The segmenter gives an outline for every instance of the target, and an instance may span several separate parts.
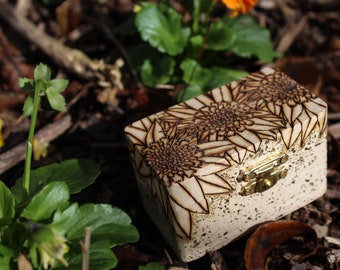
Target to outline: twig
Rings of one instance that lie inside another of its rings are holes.
[[[290,25],[285,30],[285,34],[280,40],[275,51],[283,53],[287,51],[290,47],[299,34],[304,30],[307,24],[307,18],[305,15],[297,24],[293,21],[291,21]]]
[[[55,139],[61,135],[69,128],[70,128],[72,123],[70,115],[66,115],[65,117],[51,124],[47,125],[40,130],[36,133],[35,138],[40,144],[48,143]],[[26,142],[23,142],[4,153],[0,155],[0,174],[4,172],[12,167],[16,165],[23,160],[24,160],[26,148]]]
[[[69,48],[57,40],[48,35],[40,29],[36,27],[33,23],[14,11],[12,7],[7,2],[0,1],[0,17],[24,37],[34,44],[35,44],[58,64],[82,78],[91,79],[102,80],[104,79],[114,87],[119,89],[123,88],[119,75],[120,74],[119,69],[116,65],[110,65],[106,64],[102,61],[94,61],[82,52],[76,49]]]
[[[335,112],[337,113],[328,113],[328,120],[340,120],[340,112]]]
[[[89,260],[90,260],[89,256],[91,240],[91,227],[85,227],[84,230],[84,240],[79,244],[81,244],[82,254],[83,254],[82,261],[82,270],[89,270]]]
[[[340,139],[340,122],[335,124],[329,125],[328,131],[333,137],[334,138],[337,140],[338,139]]]
[[[211,269],[214,270],[228,270],[228,268],[220,251],[216,250],[216,251],[209,252],[209,254],[211,262]]]

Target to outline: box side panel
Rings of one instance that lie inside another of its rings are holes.
[[[326,105],[319,99],[282,73],[271,69],[265,69],[260,72],[252,74],[241,80],[219,88],[130,125],[125,131],[129,139],[128,143],[142,196],[146,209],[171,246],[184,261],[190,261],[204,255],[207,251],[216,249],[228,243],[254,225],[283,215],[312,200],[324,192],[325,187],[326,147],[325,133],[326,127]],[[266,156],[286,152],[290,159],[285,165],[288,170],[287,176],[279,181],[269,190],[247,196],[238,195],[244,185],[236,180],[240,170],[251,166]]]
[[[271,188],[261,193],[257,193],[247,196],[236,195],[229,197],[222,196],[209,196],[209,203],[210,211],[209,215],[193,214],[193,226],[192,233],[193,237],[190,241],[179,239],[181,247],[180,256],[183,260],[188,261],[193,260],[204,255],[208,251],[215,250],[227,244],[251,228],[260,223],[276,219],[282,217],[320,197],[326,190],[326,160],[327,156],[326,151],[326,137],[320,138],[314,134],[312,139],[300,150],[294,149],[288,152],[289,159],[285,165],[288,169],[288,173],[286,177],[280,180]],[[272,148],[273,152],[278,150],[274,144],[268,143],[267,147]],[[235,170],[231,169],[230,173],[236,175],[239,170],[235,166]],[[244,165],[249,165],[250,162],[245,161]]]

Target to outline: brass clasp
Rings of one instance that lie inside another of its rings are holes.
[[[237,182],[247,182],[245,186],[243,186],[239,194],[245,196],[258,192],[262,192],[269,189],[276,184],[279,179],[286,177],[288,171],[283,164],[287,162],[289,156],[285,153],[282,153],[276,156],[267,158],[258,165],[251,169],[246,171],[241,170],[237,178]]]

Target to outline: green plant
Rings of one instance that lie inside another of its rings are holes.
[[[140,8],[136,15],[135,23],[141,38],[145,42],[138,47],[139,59],[135,60],[140,71],[142,83],[149,87],[156,87],[162,84],[187,84],[186,88],[180,91],[177,101],[183,101],[246,75],[246,72],[238,70],[234,67],[240,58],[246,58],[255,57],[264,62],[271,62],[276,55],[271,42],[269,31],[255,23],[249,15],[242,15],[234,17],[227,15],[212,19],[211,14],[215,4],[212,0],[185,1],[186,14],[190,14],[189,20],[184,21],[183,16],[179,13],[169,4],[145,2],[141,3]]]
[[[51,75],[50,69],[46,65],[40,64],[34,70],[34,79],[22,78],[18,82],[22,88],[32,92],[25,101],[23,110],[25,115],[31,118],[26,154],[24,176],[18,179],[13,187],[9,188],[4,182],[0,181],[0,264],[2,270],[17,269],[23,259],[35,269],[67,269],[82,269],[82,264],[87,262],[83,259],[89,255],[89,268],[98,270],[111,269],[117,265],[117,259],[111,250],[113,246],[137,241],[139,237],[137,230],[131,223],[131,219],[126,213],[119,209],[106,204],[85,204],[80,206],[76,203],[70,203],[70,195],[80,192],[84,188],[93,183],[100,172],[97,164],[91,160],[77,159],[66,160],[58,164],[51,164],[34,170],[30,170],[34,129],[41,98],[47,98],[49,104],[54,110],[61,111],[65,110],[65,102],[63,97],[60,93],[66,88],[68,81],[61,79],[50,79]],[[85,228],[90,228],[91,234],[86,234],[86,239],[91,236],[91,244],[88,251],[78,243],[83,242]]]

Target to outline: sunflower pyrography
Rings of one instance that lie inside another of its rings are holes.
[[[141,180],[149,191],[151,199],[155,200],[172,224],[176,233],[183,238],[190,238],[192,229],[192,217],[193,213],[210,214],[208,197],[221,194],[226,198],[235,192],[230,180],[223,172],[235,164],[241,164],[248,152],[256,154],[265,141],[276,141],[280,136],[287,149],[304,141],[317,125],[321,134],[326,128],[326,115],[320,112],[326,111],[323,103],[310,92],[282,73],[270,68],[252,74],[241,80],[222,86],[207,93],[172,107],[160,113],[145,118],[128,126],[125,131],[129,139],[129,147],[134,166]]]

